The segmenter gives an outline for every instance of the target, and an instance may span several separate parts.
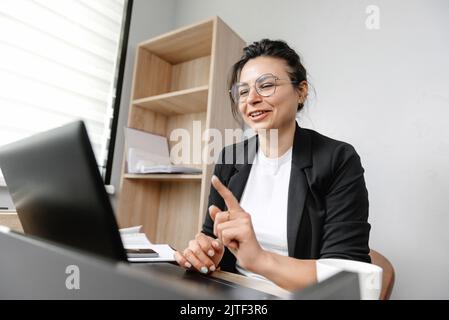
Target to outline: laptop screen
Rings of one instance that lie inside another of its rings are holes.
[[[85,126],[81,120],[61,127],[35,135],[0,148],[0,167],[3,172],[9,191],[25,233],[70,246],[116,260],[126,261],[126,255],[121,241],[115,216],[103,183],[88,136]]]

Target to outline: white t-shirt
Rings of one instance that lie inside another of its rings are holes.
[[[277,253],[281,255],[288,256],[287,234],[287,216],[288,194],[291,169],[292,155],[292,148],[278,158],[267,158],[259,148],[254,160],[240,203],[241,207],[251,215],[253,226],[257,240],[263,249],[269,251]],[[236,267],[238,272],[252,278],[256,278],[268,281],[266,278],[251,272],[241,267],[237,262]]]

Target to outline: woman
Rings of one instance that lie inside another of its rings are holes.
[[[209,211],[202,229],[183,252],[175,252],[175,258],[180,265],[206,273],[213,271],[219,267],[224,270],[267,279],[288,290],[296,290],[316,282],[316,259],[337,258],[370,262],[369,251],[368,197],[359,156],[351,145],[331,139],[311,130],[300,128],[296,122],[296,114],[303,108],[308,92],[306,71],[297,53],[284,42],[265,39],[245,47],[243,57],[233,67],[229,85],[234,115],[239,114],[257,135],[239,144],[227,147],[222,152],[215,168],[209,200]],[[244,161],[235,161],[240,155],[236,150],[241,150],[245,156]]]

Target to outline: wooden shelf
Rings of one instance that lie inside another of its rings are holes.
[[[155,54],[164,60],[172,64],[180,63],[197,58],[210,55],[212,50],[212,41],[214,20],[209,19],[209,20],[165,34],[146,42],[141,43],[139,46]]]
[[[125,174],[124,177],[126,179],[139,179],[144,180],[165,181],[197,181],[201,182],[202,176],[202,174]]]
[[[183,139],[187,138],[190,145],[188,150],[182,150],[182,154],[188,151],[189,159],[199,157],[212,148],[202,140],[203,133],[212,128],[224,133],[226,129],[242,128],[230,113],[230,101],[226,89],[227,79],[226,75],[234,63],[239,60],[246,43],[218,17],[212,18],[162,35],[140,43],[136,48],[134,69],[128,121],[128,127],[165,137],[169,140],[170,152]],[[210,181],[215,165],[202,163],[202,174],[126,174],[126,151],[125,149],[118,206],[118,219],[120,227],[125,227],[139,224],[143,225],[143,230],[154,243],[167,243],[175,247],[183,248],[200,231],[206,215],[210,188]],[[174,141],[170,140],[171,134],[180,129],[189,134]],[[202,148],[192,148],[197,142]],[[199,127],[201,134],[196,134]]]
[[[149,109],[149,110],[169,116],[173,115],[206,112],[207,109],[208,85],[190,89],[182,90],[154,96],[135,100],[133,101],[133,105]]]

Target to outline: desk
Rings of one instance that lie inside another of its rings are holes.
[[[261,280],[254,279],[241,275],[224,271],[220,270],[213,272],[210,276],[220,279],[239,284],[239,285],[260,291],[282,298],[287,298],[290,296],[291,292],[281,288],[277,286]]]
[[[211,277],[223,280],[241,285],[241,286],[260,291],[282,298],[285,298],[289,296],[290,292],[270,283],[240,275],[224,271],[219,270],[210,274]],[[15,211],[0,211],[0,225],[4,225],[8,227],[12,230],[23,233],[23,230],[17,215]]]
[[[168,279],[175,282],[180,288],[183,287],[194,296],[201,297],[206,295],[206,299],[247,300],[285,299],[290,298],[290,294],[285,294],[282,289],[276,290],[277,287],[256,279],[247,278],[244,276],[230,274],[222,271],[218,271],[213,274],[207,275],[193,271],[186,271],[185,268],[181,267],[174,262],[161,262],[157,263],[144,263],[130,264],[129,267],[140,274],[144,279],[147,275],[155,277],[159,279]]]
[[[217,280],[210,276],[206,276],[196,272],[187,272],[176,264],[168,263],[130,264],[115,261],[67,247],[57,245],[53,243],[11,232],[0,232],[0,252],[9,258],[0,260],[0,278],[2,282],[0,289],[0,299],[130,299],[209,300],[240,300],[245,299],[254,300],[277,299],[271,294],[225,280]],[[221,276],[225,277],[225,272],[217,272],[216,277]],[[253,281],[246,281],[248,286]]]

